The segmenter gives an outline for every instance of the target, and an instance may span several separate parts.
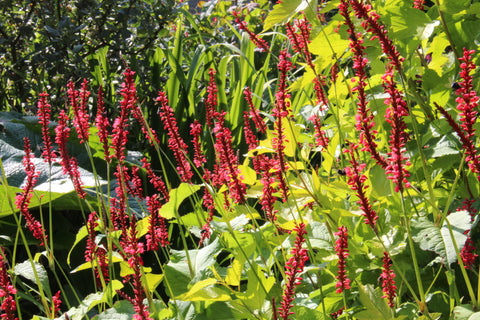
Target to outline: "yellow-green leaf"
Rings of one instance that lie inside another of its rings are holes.
[[[170,200],[164,205],[162,207],[159,211],[160,216],[166,219],[171,219],[175,217],[175,213],[178,209],[181,203],[187,198],[196,192],[200,189],[200,185],[194,185],[185,183],[181,183],[179,187],[170,191]]]

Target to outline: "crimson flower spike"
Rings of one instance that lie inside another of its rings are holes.
[[[366,224],[371,226],[375,233],[378,233],[376,226],[376,221],[378,217],[377,213],[372,208],[369,200],[366,195],[366,190],[368,187],[364,182],[368,179],[362,172],[366,165],[365,163],[360,164],[355,157],[355,153],[358,146],[357,144],[350,144],[350,148],[346,148],[345,153],[350,154],[350,159],[351,167],[345,168],[345,172],[348,179],[348,185],[350,185],[352,190],[356,192],[356,194],[359,199],[357,202],[360,206],[362,213],[365,218],[364,220]]]
[[[260,164],[259,165],[262,169],[263,172],[261,176],[261,183],[263,186],[262,194],[260,202],[263,210],[267,218],[270,222],[274,223],[277,219],[276,215],[279,211],[274,208],[274,205],[277,199],[273,194],[278,191],[274,186],[275,179],[274,178],[271,171],[272,167],[272,163],[268,157],[263,157],[259,159]]]
[[[390,149],[388,153],[388,164],[385,170],[388,176],[394,183],[396,192],[402,192],[405,188],[409,188],[410,184],[407,179],[410,175],[408,171],[405,167],[411,165],[408,159],[405,155],[406,150],[405,147],[407,136],[406,132],[407,126],[403,119],[408,113],[406,101],[403,99],[402,94],[397,88],[394,78],[393,68],[392,64],[388,64],[386,73],[382,76],[384,91],[390,96],[385,99],[385,103],[388,107],[385,116],[386,120],[391,126],[391,131],[389,143]]]
[[[435,106],[446,119],[449,124],[459,137],[462,144],[462,148],[465,149],[466,157],[466,161],[469,167],[473,173],[477,174],[477,178],[480,182],[480,158],[478,154],[474,144],[472,140],[468,138],[465,131],[459,126],[448,112],[441,106],[434,102]]]
[[[120,91],[122,98],[123,98],[120,103],[120,116],[116,118],[113,124],[112,137],[112,148],[114,151],[113,157],[117,159],[121,164],[125,158],[125,148],[127,141],[128,132],[127,127],[127,123],[131,110],[134,110],[137,99],[136,96],[136,89],[134,79],[134,72],[128,69],[124,73],[125,79],[122,84],[122,88]]]
[[[147,250],[152,251],[158,250],[160,244],[163,248],[164,247],[169,244],[168,237],[168,231],[166,227],[165,220],[164,218],[160,216],[158,212],[162,205],[159,194],[155,194],[152,196],[147,196],[146,199],[148,211],[150,212],[149,221],[148,232],[146,238]]]
[[[142,167],[146,169],[147,175],[150,181],[154,187],[156,191],[161,193],[164,198],[165,202],[169,202],[169,194],[165,185],[165,184],[161,178],[155,174],[150,164],[146,158],[142,158],[144,159],[141,159],[142,165]]]
[[[349,255],[348,248],[348,232],[347,227],[341,226],[335,234],[338,238],[336,241],[335,251],[336,251],[338,258],[338,275],[336,278],[339,280],[335,286],[337,288],[336,292],[341,293],[345,290],[350,289],[350,280],[346,274],[346,259]]]
[[[422,0],[414,0],[414,5],[412,6],[416,9],[418,9],[423,11],[424,9],[424,2],[426,1]]]
[[[73,123],[76,129],[79,138],[81,143],[88,141],[89,133],[89,124],[88,122],[89,116],[87,108],[87,104],[90,93],[87,88],[88,82],[86,79],[83,80],[80,94],[76,89],[72,80],[67,84],[68,90],[67,90],[70,102],[70,105],[74,115],[73,119]],[[79,103],[79,97],[80,99],[80,106]]]
[[[82,183],[80,178],[80,174],[78,170],[78,164],[75,158],[70,156],[68,152],[67,145],[67,141],[69,136],[70,130],[67,125],[69,119],[64,110],[61,110],[58,120],[58,124],[55,130],[56,134],[55,141],[58,145],[60,155],[63,174],[68,174],[70,177],[77,193],[81,199],[84,199],[86,195],[85,191],[82,188]]]
[[[326,135],[325,131],[322,128],[321,120],[319,114],[315,114],[311,116],[309,120],[313,122],[314,128],[314,135],[316,139],[315,141],[317,147],[321,146],[322,147],[322,151],[324,151],[328,148],[329,139]]]
[[[241,180],[240,171],[238,167],[238,158],[235,154],[232,144],[232,138],[230,129],[224,126],[225,111],[222,111],[218,116],[213,132],[215,136],[215,144],[214,146],[219,163],[220,174],[223,175],[223,181],[227,183],[234,201],[238,204],[245,204],[246,186]]]
[[[393,43],[388,37],[388,33],[384,25],[381,25],[378,21],[380,17],[376,12],[372,10],[372,6],[369,4],[365,4],[359,0],[350,0],[350,3],[352,6],[356,17],[363,20],[362,25],[365,30],[373,34],[372,40],[378,38],[380,42],[382,50],[387,56],[389,60],[393,63],[397,71],[402,72],[401,65],[404,59],[403,59]]]
[[[204,206],[208,211],[208,215],[205,223],[202,228],[201,238],[199,242],[199,248],[205,240],[210,238],[211,233],[212,233],[210,224],[213,219],[215,211],[215,204],[214,199],[209,189],[209,185],[211,182],[211,173],[207,168],[204,173],[203,178],[205,182],[204,193],[202,197]]]
[[[239,25],[239,29],[245,31],[249,36],[251,40],[261,51],[265,52],[269,52],[271,50],[270,49],[266,41],[260,38],[253,32],[249,29],[245,22],[245,21],[240,18],[240,13],[236,11],[233,11],[232,14],[235,18],[235,22]]]
[[[49,131],[49,127],[51,114],[50,104],[48,104],[47,99],[49,95],[45,92],[40,94],[40,98],[38,102],[38,112],[39,122],[42,126],[42,137],[44,145],[42,155],[45,161],[51,165],[55,160],[55,155],[53,150],[52,143]]]
[[[288,197],[288,187],[285,180],[284,175],[286,173],[288,166],[286,162],[284,151],[285,147],[284,143],[286,142],[282,121],[287,118],[290,113],[290,103],[289,101],[290,95],[287,90],[286,83],[286,76],[292,65],[292,63],[287,59],[291,56],[285,50],[281,51],[279,56],[280,60],[278,67],[280,74],[279,85],[276,94],[276,102],[275,107],[272,112],[276,119],[274,125],[274,135],[272,142],[273,147],[276,152],[276,160],[278,168],[276,173],[284,201],[286,201]]]
[[[35,219],[30,213],[28,208],[33,194],[33,189],[35,185],[38,178],[39,173],[35,171],[35,166],[32,161],[33,156],[30,149],[30,142],[28,138],[24,136],[24,146],[25,154],[23,158],[23,163],[25,172],[27,176],[26,182],[22,188],[23,192],[17,194],[15,198],[15,206],[21,213],[24,217],[26,221],[26,225],[28,229],[32,232],[34,237],[41,242],[40,245],[43,246],[47,238],[45,231],[43,227],[38,220]]]
[[[137,320],[150,320],[148,308],[143,302],[145,297],[144,287],[142,281],[142,272],[143,260],[140,255],[144,253],[144,248],[143,243],[140,242],[137,235],[137,223],[134,215],[132,215],[128,236],[127,234],[123,247],[129,266],[133,269],[132,282],[134,297],[131,301],[132,302],[136,313],[132,319]]]
[[[384,294],[383,298],[387,298],[388,304],[392,309],[395,305],[394,302],[396,295],[396,288],[394,278],[395,278],[395,274],[392,268],[392,262],[387,252],[384,252],[383,263],[383,271],[381,275],[382,280],[382,286]]]
[[[461,61],[460,68],[460,74],[462,81],[458,82],[459,87],[456,91],[457,99],[456,97],[457,108],[460,112],[460,116],[461,126],[465,132],[468,139],[473,139],[475,132],[474,125],[477,118],[477,111],[475,110],[478,105],[479,98],[473,88],[473,79],[472,74],[475,70],[476,66],[472,61],[472,56],[475,52],[475,50],[468,50],[464,47],[463,52],[463,57],[458,59]]]
[[[199,168],[205,163],[207,162],[207,161],[204,154],[203,155],[200,139],[200,135],[202,131],[202,126],[198,120],[195,120],[190,126],[191,130],[190,133],[192,137],[192,143],[194,147],[194,157],[193,161],[196,167]]]
[[[213,68],[209,68],[209,83],[207,87],[207,100],[205,104],[206,110],[206,120],[207,126],[211,128],[215,119],[216,119],[218,115],[217,108],[217,86],[215,80],[215,76],[216,72]]]
[[[177,170],[182,182],[189,182],[193,175],[190,164],[188,160],[186,155],[188,148],[184,141],[179,134],[176,119],[175,119],[173,110],[168,104],[168,98],[164,92],[160,91],[158,96],[156,100],[160,103],[159,113],[165,128],[169,136],[168,144],[169,148],[173,151],[175,158],[177,162]]]
[[[286,272],[285,287],[283,292],[281,305],[279,309],[279,313],[280,319],[287,320],[294,312],[290,311],[293,305],[293,301],[295,297],[295,288],[301,284],[302,278],[299,274],[303,272],[306,261],[308,261],[308,254],[306,249],[302,248],[302,246],[305,241],[305,235],[307,234],[304,223],[302,222],[293,230],[297,233],[296,237],[295,244],[291,251],[292,257],[286,262],[285,266]]]
[[[104,152],[106,163],[110,163],[112,158],[110,154],[108,136],[109,121],[106,115],[104,104],[103,90],[101,85],[98,90],[97,101],[97,114],[95,122],[98,129],[98,133],[100,141],[102,144]]]
[[[260,116],[259,112],[255,107],[253,103],[251,89],[248,87],[246,87],[243,92],[244,94],[249,107],[249,113],[257,129],[260,133],[266,133],[267,129],[265,122],[264,122]]]
[[[15,316],[16,310],[17,312],[15,297],[14,297],[17,292],[16,288],[12,285],[8,271],[8,265],[5,256],[4,249],[0,245],[0,296],[3,300],[0,306],[2,320],[18,320],[18,317]]]
[[[387,163],[384,157],[380,155],[377,149],[377,145],[375,141],[377,132],[375,129],[374,115],[367,106],[368,102],[365,91],[367,84],[367,79],[366,68],[368,64],[368,60],[365,56],[364,52],[365,48],[363,44],[363,38],[361,34],[356,32],[354,24],[350,16],[348,0],[342,0],[339,6],[340,13],[344,18],[344,23],[350,36],[350,41],[349,45],[354,55],[353,60],[354,61],[353,68],[358,79],[357,85],[351,90],[357,93],[358,102],[357,103],[356,128],[360,133],[360,142],[363,146],[362,151],[368,151],[378,164],[384,169],[387,167]]]

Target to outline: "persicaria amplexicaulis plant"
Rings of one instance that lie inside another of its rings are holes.
[[[71,320],[79,318],[198,319],[221,317],[232,319],[349,319],[419,317],[455,318],[464,312],[466,320],[480,308],[477,285],[478,255],[477,199],[480,195],[477,117],[476,50],[456,49],[477,42],[463,27],[480,21],[471,7],[429,4],[427,9],[423,1],[376,1],[344,0],[334,2],[280,1],[271,8],[258,2],[230,9],[225,1],[200,2],[200,15],[177,9],[177,24],[166,23],[155,40],[156,51],[141,47],[132,68],[104,70],[103,51],[88,52],[88,66],[96,67],[92,80],[76,79],[55,88],[50,80],[37,79],[33,90],[42,85],[49,90],[38,95],[38,119],[0,117],[0,145],[2,152],[16,154],[0,162],[5,168],[0,189],[5,200],[0,212],[0,272],[1,319],[41,317]],[[23,159],[25,175],[21,177],[11,166],[12,159]],[[26,138],[20,143],[11,128],[23,127]],[[112,57],[113,42],[104,57]],[[447,82],[453,76],[456,82],[452,88]],[[65,103],[50,107],[58,98]],[[436,112],[429,112],[437,101]]]

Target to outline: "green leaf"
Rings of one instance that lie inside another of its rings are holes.
[[[175,213],[178,209],[182,202],[187,198],[196,192],[200,189],[200,185],[194,185],[185,183],[181,183],[179,187],[171,190],[170,193],[170,198],[168,202],[164,205],[162,207],[159,211],[160,216],[166,219],[171,219],[175,217]]]
[[[445,221],[441,228],[438,227],[430,221],[425,218],[421,218],[413,223],[412,224],[412,228],[414,232],[413,240],[419,243],[421,249],[424,250],[434,251],[447,261],[445,261],[448,266],[457,260],[457,257],[453,241],[448,226],[447,221]],[[459,251],[463,248],[467,237],[464,233],[466,230],[470,230],[472,225],[470,214],[466,211],[457,211],[452,213],[446,218],[450,224],[455,241]]]
[[[453,313],[455,317],[456,320],[468,320],[470,316],[474,314],[473,307],[470,305],[464,304],[466,305],[459,305],[454,307]]]
[[[88,231],[86,226],[82,226],[76,235],[75,241],[70,250],[69,251],[67,258],[67,263],[70,267],[70,257],[73,250],[79,242],[85,238],[88,234]]]
[[[309,1],[295,0],[287,0],[277,3],[274,7],[272,11],[270,11],[264,23],[263,31],[266,31],[276,25],[286,23],[293,14],[297,12],[297,8],[302,4]]]
[[[169,295],[173,294],[173,297],[179,296],[189,290],[188,286],[195,277],[200,276],[202,272],[211,266],[215,263],[215,256],[220,248],[220,244],[217,237],[217,239],[204,248],[197,250],[188,250],[188,259],[185,251],[172,250],[171,260],[165,267],[165,284],[167,292]]]
[[[247,291],[244,293],[237,293],[237,297],[243,300],[246,305],[251,309],[256,310],[262,308],[265,299],[267,295],[270,291],[273,286],[275,282],[275,278],[273,277],[266,278],[264,274],[265,274],[259,266],[255,264],[254,266],[247,271],[248,284],[247,285]]]
[[[392,32],[396,39],[410,39],[413,37],[424,37],[425,30],[430,20],[426,14],[422,11],[411,7],[399,6],[387,6],[385,14],[382,16],[389,20],[390,26],[389,33]],[[428,29],[427,34],[430,32]]]
[[[298,305],[293,307],[293,311],[295,315],[295,319],[299,319],[320,320],[325,320],[330,319],[330,316],[323,313],[319,311],[303,306],[298,306]]]
[[[27,260],[14,266],[14,271],[15,275],[24,277],[29,280],[38,285],[37,278],[38,275],[38,280],[44,291],[49,296],[51,295],[49,283],[48,275],[44,267],[36,261]],[[32,263],[34,268],[32,268]],[[34,275],[36,271],[36,276]]]
[[[75,273],[79,271],[90,269],[92,268],[92,264],[96,269],[98,264],[95,260],[93,264],[91,263],[93,262],[89,261],[82,264],[73,270],[72,269],[71,273]],[[122,257],[117,253],[114,252],[112,258],[111,263],[123,262],[124,261]]]
[[[175,299],[185,301],[227,301],[232,299],[225,291],[213,286],[213,285],[217,283],[217,280],[213,278],[209,278],[195,283],[189,290],[189,291],[179,296],[175,297]]]
[[[385,299],[382,298],[383,294],[380,288],[374,288],[374,286],[369,284],[364,286],[360,283],[358,284],[359,290],[359,299],[362,304],[366,309],[366,310],[355,313],[355,317],[360,320],[365,319],[365,320],[376,319],[382,319],[386,320],[391,319],[391,312]]]
[[[99,320],[131,320],[134,314],[136,314],[132,304],[126,300],[122,300],[115,303],[114,307],[109,309],[92,319]]]

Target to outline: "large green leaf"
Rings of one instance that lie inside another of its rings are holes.
[[[196,192],[200,189],[200,185],[194,185],[185,183],[181,183],[179,187],[171,190],[170,193],[170,198],[168,202],[164,205],[162,207],[159,211],[159,215],[166,219],[171,219],[175,217],[175,213],[178,209],[182,202],[187,198]]]
[[[379,288],[374,288],[373,285],[366,285],[358,284],[359,290],[359,297],[360,301],[366,310],[355,313],[355,317],[360,320],[365,319],[365,320],[376,319],[380,320],[383,319],[385,320],[392,319],[392,314],[385,299],[382,298],[383,294],[382,290]]]
[[[301,10],[307,7],[309,1],[305,0],[287,0],[277,3],[267,17],[264,24],[264,32],[276,25],[285,23],[292,15]]]
[[[201,249],[188,251],[188,257],[185,251],[172,250],[171,259],[169,263],[165,267],[165,276],[164,281],[167,288],[167,294],[173,294],[173,298],[179,296],[187,292],[192,281],[193,285],[200,280],[205,270],[212,266],[215,262],[215,256],[218,252],[220,245],[218,238],[213,242]]]
[[[22,276],[36,284],[40,284],[43,289],[47,294],[47,295],[51,295],[50,290],[48,275],[45,269],[41,264],[36,261],[27,260],[14,266],[14,271],[15,275]],[[33,268],[32,266],[33,263]],[[38,282],[37,280],[38,277]]]
[[[462,249],[467,238],[465,231],[470,230],[472,226],[470,214],[466,211],[457,211],[452,213],[446,218],[451,226],[453,237],[453,239],[446,220],[441,228],[425,218],[421,218],[411,224],[414,232],[413,239],[419,244],[421,249],[435,252],[445,259],[445,262],[448,266],[457,260],[457,256],[453,240],[454,239],[459,251]]]

